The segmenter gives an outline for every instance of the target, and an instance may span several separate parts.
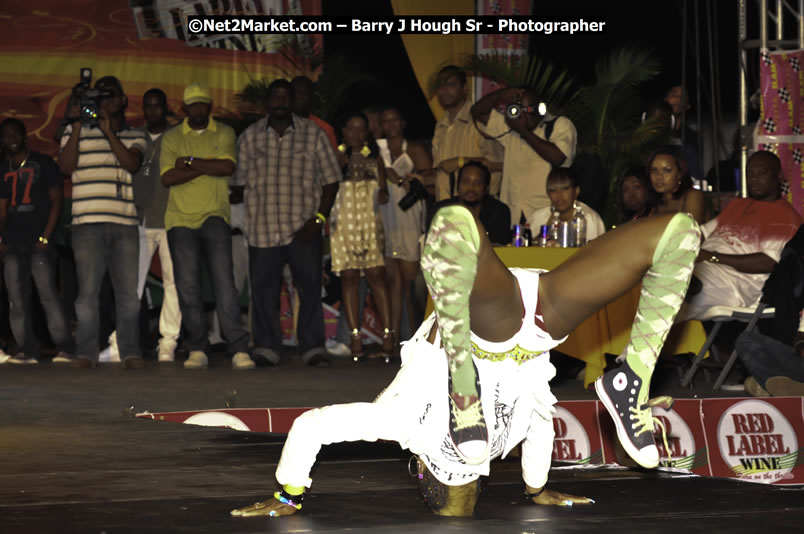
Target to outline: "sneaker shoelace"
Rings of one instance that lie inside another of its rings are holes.
[[[653,433],[654,429],[654,423],[660,427],[664,448],[670,462],[672,462],[672,459],[665,426],[659,418],[653,416],[651,408],[656,406],[660,406],[668,410],[672,407],[673,400],[670,396],[661,396],[650,400],[638,407],[632,407],[628,409],[632,412],[630,419],[636,421],[631,425],[635,432],[635,437],[645,432]]]
[[[459,431],[463,429],[478,426],[485,426],[483,419],[480,400],[478,400],[462,411],[453,401],[452,406],[452,411],[455,421],[454,431]]]

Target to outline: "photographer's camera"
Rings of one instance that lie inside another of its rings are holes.
[[[84,126],[91,127],[98,127],[100,116],[100,100],[114,96],[113,91],[106,89],[93,89],[91,85],[92,75],[92,69],[83,67],[80,71],[80,83],[73,88],[73,94],[70,100],[77,104],[79,109],[78,118]]]

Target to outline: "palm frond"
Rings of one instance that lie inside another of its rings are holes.
[[[542,58],[533,56],[520,56],[499,53],[486,55],[472,55],[467,58],[464,64],[464,68],[475,75],[485,77],[510,87],[529,87],[551,108],[563,106],[578,94],[574,91],[575,81],[570,72],[565,69],[558,69]],[[431,92],[435,90],[437,79],[431,78],[430,87]]]
[[[598,84],[625,87],[632,87],[648,80],[659,74],[660,70],[660,63],[653,55],[653,50],[645,48],[638,48],[625,46],[614,49],[608,55],[596,61],[595,70]]]

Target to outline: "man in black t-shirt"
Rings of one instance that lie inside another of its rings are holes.
[[[73,340],[55,284],[54,258],[49,241],[59,219],[62,202],[62,179],[57,166],[52,158],[29,150],[26,144],[26,129],[21,121],[11,118],[0,123],[0,143],[6,157],[0,164],[1,179],[0,184],[0,251],[4,264],[4,277],[9,296],[11,329],[17,343],[17,352],[8,359],[8,363],[35,364],[38,348],[33,336],[31,306],[31,277],[35,281],[52,339],[59,351],[54,362],[66,362],[73,347]]]
[[[433,205],[428,213],[427,225],[428,229],[433,216],[438,209],[444,205],[453,204],[461,204],[471,211],[481,221],[492,244],[496,246],[509,244],[512,238],[510,226],[510,211],[509,207],[489,194],[491,174],[488,168],[483,163],[476,161],[471,161],[459,168],[457,188],[458,195],[450,199],[444,200]]]

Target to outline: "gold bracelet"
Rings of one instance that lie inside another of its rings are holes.
[[[48,243],[48,239],[43,236],[40,236],[38,240],[39,242],[44,244],[47,245]]]

